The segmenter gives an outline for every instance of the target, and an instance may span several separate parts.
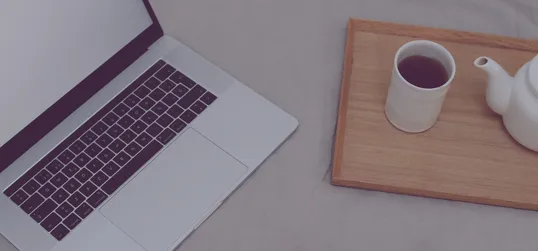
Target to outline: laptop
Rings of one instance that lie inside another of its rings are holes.
[[[0,126],[0,233],[21,251],[127,250],[132,251],[158,251],[173,250],[191,233],[202,224],[249,175],[294,132],[298,125],[297,120],[176,40],[165,35],[147,0],[57,0],[51,1],[0,1],[0,115],[2,122]]]

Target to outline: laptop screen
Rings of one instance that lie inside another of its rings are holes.
[[[64,95],[130,42],[152,24],[152,20],[142,0],[56,0],[52,1],[0,1],[0,122],[0,147]]]

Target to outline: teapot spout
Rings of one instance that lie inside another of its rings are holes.
[[[514,85],[515,79],[506,72],[498,63],[491,59],[487,57],[480,57],[475,60],[474,65],[479,68],[483,70],[487,73],[489,78],[486,96],[487,102],[490,108],[496,113],[501,115],[505,113],[508,108],[510,100],[512,89]]]

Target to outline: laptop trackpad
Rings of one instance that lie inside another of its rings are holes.
[[[100,210],[103,214],[148,251],[161,251],[166,250],[180,238],[186,235],[201,221],[208,211],[218,205],[225,195],[242,176],[246,172],[247,168],[193,129],[188,129],[171,145],[156,158]]]

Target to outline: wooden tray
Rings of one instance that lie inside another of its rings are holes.
[[[485,100],[487,75],[473,66],[474,59],[483,55],[491,57],[500,63],[512,74],[538,53],[538,41],[534,41],[457,31],[360,20],[349,20],[344,69],[333,163],[332,182],[337,185],[487,204],[526,209],[538,210],[538,153],[526,150],[511,138],[502,125],[501,118],[490,111]],[[455,57],[457,68],[456,77],[446,99],[439,121],[431,130],[420,134],[407,134],[391,126],[384,114],[384,105],[391,74],[395,52],[403,44],[414,39],[426,39],[435,41],[445,46]]]

